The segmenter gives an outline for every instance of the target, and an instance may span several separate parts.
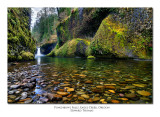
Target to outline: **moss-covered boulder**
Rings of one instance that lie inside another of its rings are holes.
[[[87,50],[88,54],[88,55],[92,55],[96,57],[100,57],[111,58],[115,57],[122,58],[127,58],[129,57],[147,59],[152,59],[152,20],[149,14],[152,14],[152,12],[148,13],[147,17],[146,18],[146,14],[142,14],[142,12],[138,12],[140,16],[136,17],[134,20],[134,14],[135,10],[131,9],[128,11],[124,9],[122,13],[125,13],[125,11],[130,12],[132,11],[132,20],[127,18],[128,16],[123,15],[123,18],[117,14],[112,14],[107,17],[103,20],[90,45]],[[137,26],[137,25],[141,25],[141,31]],[[146,11],[149,9],[143,9],[142,10]],[[138,21],[136,18],[139,18]]]
[[[25,61],[29,60],[33,60],[34,59],[34,55],[30,52],[24,52],[24,50],[21,54],[21,56],[19,56],[21,60]]]
[[[68,57],[74,57],[78,56],[79,57],[85,57],[86,55],[86,50],[90,43],[91,42],[85,39],[76,38],[78,39],[73,39],[66,42],[63,46],[60,47],[59,48],[57,43],[56,47],[47,55],[49,56],[53,56]]]
[[[21,53],[24,51],[29,52],[33,54],[34,54],[36,49],[35,40],[32,38],[31,37],[30,27],[31,15],[31,9],[29,8],[8,8],[8,61],[18,61],[23,60],[23,56],[22,58],[20,54]]]

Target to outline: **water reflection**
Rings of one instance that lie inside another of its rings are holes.
[[[41,63],[41,57],[37,57],[37,65],[40,65]]]

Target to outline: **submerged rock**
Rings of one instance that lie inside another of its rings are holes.
[[[58,91],[57,94],[64,96],[68,95],[68,93],[66,92],[62,92]]]
[[[89,97],[88,95],[84,94],[80,96],[86,99],[90,98]]]
[[[116,100],[111,100],[112,103],[120,103],[120,101]]]
[[[135,98],[136,96],[136,94],[132,93],[128,94],[125,94],[125,97],[130,98]]]
[[[143,96],[150,96],[151,94],[152,93],[142,90],[144,91],[137,91],[137,93]]]
[[[52,101],[55,95],[56,94],[47,93],[47,96],[50,101]]]
[[[95,97],[91,100],[94,102],[96,102],[100,100],[100,98],[99,97]]]
[[[21,95],[21,99],[23,99],[27,98],[28,94],[27,96],[28,93],[27,92],[23,92]]]
[[[10,87],[11,89],[15,89],[20,88],[20,85],[11,85]]]
[[[34,100],[31,99],[29,99],[23,102],[26,104],[29,104],[30,103]]]
[[[85,81],[86,84],[90,84],[94,83],[90,80]]]

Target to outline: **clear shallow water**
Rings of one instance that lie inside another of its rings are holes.
[[[29,91],[30,95],[30,98],[34,98],[38,93],[40,97],[44,97],[41,95],[46,92],[55,94],[59,91],[64,92],[68,92],[71,97],[64,96],[60,99],[55,101],[49,101],[46,103],[121,103],[125,104],[130,103],[134,104],[135,103],[139,104],[140,103],[152,103],[152,61],[127,60],[105,59],[101,59],[91,60],[80,58],[56,58],[41,56],[43,57],[37,57],[35,61],[27,62],[22,62],[14,66],[8,66],[8,72],[15,74],[21,73],[26,71],[28,76],[34,76],[34,74],[38,74],[39,78],[36,79],[44,82],[40,84],[41,85],[37,84],[35,89]],[[67,87],[75,89],[71,92],[67,91]],[[35,99],[31,103],[37,103]],[[9,82],[13,83],[9,77]],[[62,86],[67,83],[69,85]],[[60,83],[54,83],[58,81]],[[20,80],[21,78],[17,78]]]

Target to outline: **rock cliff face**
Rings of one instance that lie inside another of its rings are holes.
[[[57,35],[58,40],[56,48],[48,55],[53,56],[62,55],[64,54],[56,54],[61,51],[70,43],[78,38],[86,40],[89,42],[87,46],[84,46],[85,54],[84,56],[91,56],[109,58],[115,57],[120,58],[133,58],[152,59],[152,27],[153,21],[152,14],[152,8],[78,8],[73,10],[72,8],[71,15],[67,17],[62,21],[60,23],[57,27]],[[68,52],[66,52],[65,56],[70,56],[69,52],[70,50],[66,48]],[[74,49],[78,46],[75,44]],[[80,55],[80,53],[76,55]]]
[[[69,40],[77,38],[88,39],[93,38],[98,28],[101,23],[102,20],[110,13],[114,11],[114,8],[106,8],[108,9],[100,8],[75,8],[77,9],[72,9],[71,14],[71,15],[67,17],[62,21],[61,22],[57,27],[57,31],[58,41],[59,46],[61,46],[66,42]]]
[[[110,57],[127,58],[129,57],[147,59],[151,59],[152,57],[152,9],[149,9],[144,8],[140,9],[121,9],[119,10],[120,14],[112,14],[105,18],[102,22],[92,41],[91,42],[89,49],[88,47],[89,54],[93,55],[97,57]]]
[[[43,55],[49,54],[52,50],[53,49],[54,49],[57,43],[58,42],[54,42],[50,43],[46,43],[41,46],[41,54],[45,54]]]
[[[34,59],[34,53],[36,49],[35,43],[34,39],[31,38],[30,27],[30,15],[31,9],[29,8],[8,8],[8,61],[14,61],[29,60]]]

